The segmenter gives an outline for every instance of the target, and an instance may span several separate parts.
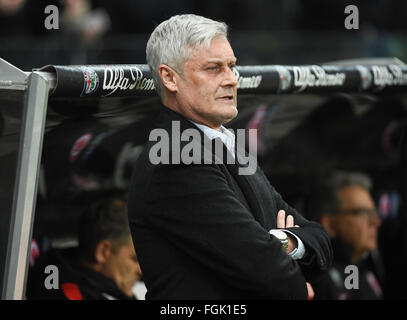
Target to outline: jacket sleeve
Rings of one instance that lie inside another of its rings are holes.
[[[285,202],[281,196],[270,183],[269,185],[272,189],[274,201],[277,203],[277,210],[285,210],[287,215],[293,215],[295,224],[300,226],[286,229],[298,236],[304,244],[306,252],[305,256],[301,259],[297,260],[307,280],[310,280],[320,275],[321,271],[325,271],[332,265],[333,254],[331,242],[330,238],[326,230],[319,223],[305,219],[303,216]]]
[[[284,299],[307,299],[307,291],[304,276],[298,263],[292,259],[282,250],[280,242],[269,234],[253,217],[246,207],[242,205],[228,185],[225,177],[217,165],[187,165],[161,165],[156,167],[146,191],[147,197],[151,210],[148,214],[148,224],[165,237],[184,254],[211,270],[218,275],[232,287],[251,292],[257,297]]]

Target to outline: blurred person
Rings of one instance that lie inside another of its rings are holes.
[[[332,253],[328,233],[317,223],[308,221],[284,201],[281,196],[270,184],[261,169],[256,166],[252,175],[240,175],[241,163],[204,163],[201,152],[199,161],[189,165],[184,163],[153,164],[149,156],[156,143],[150,140],[135,164],[128,198],[129,221],[137,254],[139,258],[147,290],[146,299],[305,299],[314,297],[312,289],[307,280],[330,265]],[[189,143],[205,148],[208,138],[210,143],[220,142],[223,154],[239,160],[243,155],[237,147],[234,134],[223,126],[237,115],[237,80],[234,71],[236,58],[227,38],[227,24],[199,16],[189,14],[174,16],[163,22],[153,31],[147,44],[147,60],[163,105],[155,126],[170,135],[168,141],[176,138],[177,133],[173,131],[173,125],[180,125],[180,132],[187,132],[192,130],[196,133]],[[171,157],[184,148],[188,141],[182,141],[178,147],[169,146],[161,152]],[[211,148],[211,156],[217,157]]]
[[[134,248],[128,224],[125,202],[120,198],[107,199],[93,205],[91,209],[86,211],[80,216],[79,227],[79,246],[73,250],[63,252],[51,249],[46,259],[38,265],[39,271],[43,273],[44,265],[56,265],[59,270],[59,290],[44,290],[44,282],[40,280],[36,283],[31,280],[28,297],[30,299],[81,300],[130,300],[143,299],[144,297],[139,294],[143,285],[141,280],[142,274]]]
[[[22,70],[32,70],[32,68],[47,64],[51,64],[56,55],[48,46],[52,41],[52,35],[59,32],[55,30],[50,31],[46,29],[44,22],[47,16],[43,11],[49,5],[54,5],[60,0],[0,0],[0,57]]]
[[[25,4],[26,0],[0,0],[0,12],[4,13],[6,15],[13,15],[20,11],[23,7]]]
[[[54,39],[54,46],[58,53],[58,60],[65,64],[88,64],[96,59],[103,50],[104,43],[101,41],[111,27],[111,22],[109,14],[104,8],[95,6],[90,0],[60,0],[61,7],[60,12],[60,32],[53,34],[58,37]]]
[[[7,37],[7,41],[2,41],[0,50],[3,46],[7,46],[8,42],[12,41],[12,36],[26,37],[29,41],[34,35],[36,40],[42,39],[38,36],[43,36],[47,33],[47,29],[44,26],[44,20],[46,16],[44,10],[46,6],[58,4],[58,0],[0,0],[0,36]],[[27,48],[32,42],[25,42],[20,39],[22,41],[21,45]]]
[[[71,33],[78,36],[79,40],[85,43],[90,43],[104,35],[110,29],[110,19],[108,13],[102,8],[92,8],[92,4],[90,0],[61,0],[62,7],[61,18],[61,26],[65,32]]]
[[[381,257],[378,251],[378,229],[381,223],[374,202],[370,193],[372,187],[372,183],[369,177],[363,173],[345,172],[335,172],[324,181],[320,183],[316,191],[311,209],[316,219],[321,223],[331,236],[334,253],[333,265],[324,276],[312,284],[314,288],[316,299],[353,299],[357,300],[364,299],[381,299],[383,282]],[[351,265],[356,266],[358,271],[357,289],[350,289],[345,287],[345,279],[352,275],[350,271],[345,272],[345,268]]]
[[[32,11],[27,4],[27,0],[0,0],[0,37],[8,37],[7,41],[4,39],[2,39],[2,47],[6,46],[7,49],[9,45],[9,39],[13,36],[26,36],[32,34],[32,24],[30,15],[32,14]],[[2,51],[5,49],[1,47]],[[3,54],[1,58],[4,58]]]
[[[125,202],[119,199],[114,199],[113,201],[103,202],[90,211],[84,214],[80,219],[79,240],[79,251],[82,275],[86,275],[83,283],[79,283],[79,288],[83,293],[84,299],[120,299],[131,298],[135,295],[132,290],[134,286],[141,276],[141,271],[134,248],[128,224],[126,207]]]

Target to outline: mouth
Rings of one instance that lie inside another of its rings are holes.
[[[222,96],[218,98],[220,100],[231,101],[235,100],[234,99],[233,95],[224,95],[226,96]]]

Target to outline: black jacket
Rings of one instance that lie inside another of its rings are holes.
[[[383,298],[383,294],[382,289],[385,283],[384,275],[381,267],[382,263],[381,258],[378,251],[373,251],[366,255],[356,264],[352,264],[351,259],[352,250],[350,246],[340,238],[333,238],[332,244],[334,255],[334,259],[331,267],[318,278],[311,283],[315,293],[315,300],[379,300]],[[351,285],[346,288],[345,280],[349,277],[348,282]],[[345,270],[349,265],[358,269],[353,269]]]
[[[147,289],[146,299],[307,299],[306,280],[331,264],[332,252],[329,238],[326,232],[319,224],[308,221],[287,204],[270,184],[259,167],[254,175],[244,176],[238,174],[238,164],[151,164],[149,157],[150,150],[157,142],[149,141],[135,164],[129,194],[128,213],[134,244],[140,263]],[[307,254],[301,261],[295,261],[282,250],[280,241],[269,235],[268,231],[276,226],[276,215],[281,208],[293,216],[300,228],[290,228],[304,243]],[[171,137],[172,121],[180,121],[181,131],[191,128],[198,130],[192,123],[177,113],[165,108],[158,118],[156,128],[164,129]],[[199,143],[204,147],[204,134],[200,133],[202,139]],[[181,151],[189,143],[182,142]],[[169,153],[172,160],[172,148],[170,144]]]
[[[107,277],[101,273],[84,266],[77,266],[75,271],[77,272],[76,279],[72,279],[75,281],[61,283],[61,288],[66,299],[73,300],[71,294],[75,294],[79,292],[78,298],[81,300],[136,300],[135,297],[129,297],[120,289],[112,279]]]
[[[27,286],[27,298],[31,300],[136,300],[136,298],[127,296],[116,284],[112,279],[77,262],[77,248],[61,249],[55,249],[51,248],[48,252],[44,253],[34,268],[29,270],[29,274]],[[55,265],[58,269],[58,277],[57,275],[58,284],[57,288],[47,289],[44,284],[45,280],[49,275],[44,273],[46,265]]]

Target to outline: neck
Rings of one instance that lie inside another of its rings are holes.
[[[222,124],[218,124],[214,125],[214,124],[201,117],[197,116],[196,114],[192,114],[187,108],[182,108],[179,104],[177,100],[172,96],[165,95],[162,100],[162,104],[169,109],[180,114],[186,118],[192,121],[206,126],[216,130],[221,131],[221,128]]]

